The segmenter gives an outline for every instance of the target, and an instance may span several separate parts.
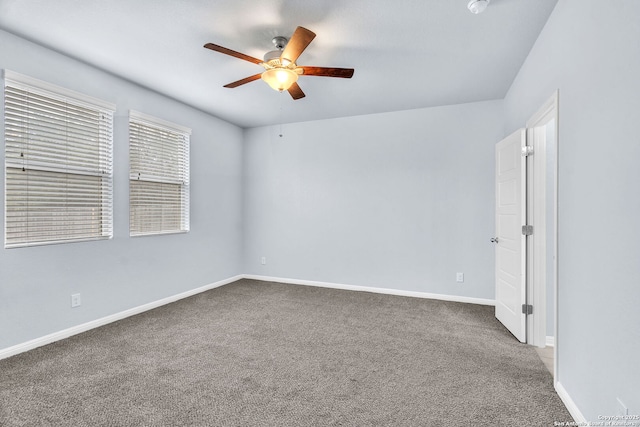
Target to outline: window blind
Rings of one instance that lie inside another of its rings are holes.
[[[129,123],[130,159],[130,236],[185,232],[189,231],[189,149],[190,129],[180,126],[131,110]]]
[[[113,237],[112,204],[112,179],[113,105],[81,94],[5,70],[5,217],[5,248],[108,238]]]

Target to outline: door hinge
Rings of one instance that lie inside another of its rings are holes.
[[[533,234],[533,226],[531,225],[523,225],[522,228],[522,235],[528,236]]]
[[[533,146],[528,146],[528,145],[522,147],[522,156],[526,157],[535,153],[534,152]]]
[[[522,304],[522,313],[528,315],[534,314],[533,313],[533,306],[531,305],[526,304]]]

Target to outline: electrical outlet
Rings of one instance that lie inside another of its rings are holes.
[[[266,257],[262,256],[264,257],[261,257],[261,263],[262,265],[266,265]]]
[[[460,283],[464,282],[464,273],[460,272],[457,272],[456,275],[456,282]]]
[[[80,293],[76,293],[78,294],[72,294],[71,297],[71,306],[72,308],[77,307],[81,305],[81,297]]]

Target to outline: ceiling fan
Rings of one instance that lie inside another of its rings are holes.
[[[311,66],[298,66],[295,62],[310,43],[315,38],[316,34],[306,28],[298,26],[288,42],[285,37],[277,36],[272,41],[277,49],[264,54],[264,61],[212,43],[207,43],[203,47],[263,66],[265,71],[228,84],[223,87],[234,88],[261,78],[270,85],[273,89],[281,92],[287,90],[295,101],[306,96],[297,83],[299,75],[347,78],[352,78],[355,69],[345,68],[334,68]]]

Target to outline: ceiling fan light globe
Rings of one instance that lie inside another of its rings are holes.
[[[275,68],[264,71],[260,77],[272,88],[277,91],[281,91],[288,90],[294,82],[295,83],[298,79],[298,74],[293,71],[289,69],[283,68]]]
[[[491,0],[471,0],[468,4],[468,8],[471,12],[475,14],[479,14],[483,12],[487,7],[490,1]]]

